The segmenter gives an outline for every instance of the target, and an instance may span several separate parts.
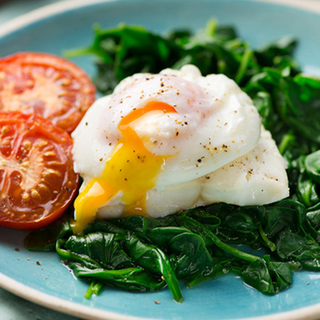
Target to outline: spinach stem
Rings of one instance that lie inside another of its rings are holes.
[[[293,133],[291,129],[288,133],[284,134],[280,143],[278,147],[280,154],[283,155],[289,146],[295,142],[295,135],[294,137]]]
[[[92,296],[93,295],[99,295],[103,287],[103,285],[99,282],[92,281],[90,284],[90,285],[84,296],[86,299],[90,299]]]
[[[259,259],[259,257],[242,251],[231,246],[221,241],[215,234],[211,232],[210,237],[214,243],[216,245],[220,248],[226,252],[231,254],[237,257],[247,261],[252,262],[258,259]]]
[[[202,229],[205,232],[206,236],[210,238],[213,243],[221,249],[228,253],[233,255],[234,256],[250,262],[252,262],[260,258],[260,257],[244,252],[229,245],[220,240],[208,227],[204,226],[199,222],[196,220],[189,217],[184,216],[182,221],[183,225],[187,228],[191,228],[191,230],[198,230],[198,231]]]
[[[235,80],[237,84],[239,84],[245,75],[246,72],[248,68],[248,66],[253,54],[253,52],[251,49],[247,49],[244,53],[241,60],[239,67],[239,68],[235,77]]]
[[[96,295],[99,295],[104,286],[103,285],[102,283],[98,282],[96,283],[95,284],[92,289],[92,293]]]
[[[276,250],[276,246],[273,242],[269,240],[261,225],[262,224],[259,224],[258,229],[261,236],[266,245],[269,247],[272,252]]]
[[[90,283],[90,285],[86,292],[84,296],[86,299],[90,299],[92,297],[93,291],[93,287],[94,287],[96,283],[93,281]]]
[[[179,283],[177,279],[173,270],[172,270],[170,262],[168,260],[165,255],[161,250],[157,250],[161,258],[160,262],[160,266],[163,277],[167,284],[175,301],[180,302],[184,301],[183,300],[182,294],[180,288]]]

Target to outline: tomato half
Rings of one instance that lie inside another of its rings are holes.
[[[59,217],[72,201],[77,192],[79,176],[73,172],[72,150],[73,142],[68,133],[52,124],[50,121],[34,115],[29,115],[17,112],[0,112],[0,225],[20,229],[34,229],[44,227]]]
[[[29,114],[33,113],[50,120],[56,125],[70,133],[73,131],[95,99],[95,88],[90,79],[83,70],[73,63],[60,57],[46,53],[22,52],[0,59],[0,111],[18,111]]]

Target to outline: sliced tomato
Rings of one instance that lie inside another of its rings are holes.
[[[32,229],[44,227],[59,217],[66,209],[76,195],[79,177],[73,170],[72,151],[73,142],[68,133],[52,124],[50,121],[34,115],[29,115],[18,112],[0,112],[0,225],[20,229]]]
[[[73,131],[95,99],[95,88],[90,79],[83,70],[73,63],[60,57],[46,53],[22,52],[4,58],[0,58],[0,111],[18,111],[29,114],[33,113],[50,120],[56,125],[70,133]]]

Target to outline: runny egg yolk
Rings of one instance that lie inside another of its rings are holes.
[[[78,196],[74,202],[76,219],[72,225],[74,233],[81,232],[94,218],[97,210],[120,192],[123,192],[122,201],[125,205],[124,215],[139,214],[145,214],[145,197],[147,191],[155,187],[157,178],[161,170],[161,167],[169,156],[163,155],[154,155],[146,149],[141,139],[137,134],[130,126],[130,124],[148,112],[178,112],[171,105],[161,102],[151,101],[142,108],[135,109],[121,120],[118,126],[119,131],[122,133],[122,137],[107,160],[102,174],[98,177],[92,179]]]

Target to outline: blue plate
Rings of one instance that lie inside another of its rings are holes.
[[[26,232],[0,228],[0,285],[11,292],[41,305],[80,317],[94,319],[130,319],[141,318],[164,319],[242,319],[246,318],[291,319],[313,319],[320,316],[320,273],[306,272],[295,273],[293,279],[293,287],[275,296],[266,296],[243,284],[241,279],[231,276],[226,276],[207,282],[192,289],[182,287],[185,300],[182,304],[173,302],[169,290],[153,293],[129,293],[111,289],[105,289],[100,296],[87,300],[83,297],[88,285],[73,278],[71,273],[61,264],[57,255],[53,253],[28,252],[22,247]],[[123,21],[129,24],[141,24],[154,31],[161,32],[177,27],[186,27],[196,29],[204,26],[205,22],[212,17],[217,18],[221,24],[231,24],[237,27],[241,37],[247,40],[255,47],[285,35],[295,35],[300,43],[297,53],[297,59],[308,70],[320,71],[320,43],[319,39],[320,21],[320,5],[314,2],[314,12],[269,2],[242,0],[160,0],[122,0],[105,2],[94,0],[90,2],[81,0],[59,3],[32,13],[9,23],[0,29],[0,57],[19,51],[42,51],[62,55],[65,50],[86,46],[92,41],[92,25],[97,22],[103,27],[112,27]],[[94,72],[94,68],[90,57],[82,57],[74,60],[92,76]]]

